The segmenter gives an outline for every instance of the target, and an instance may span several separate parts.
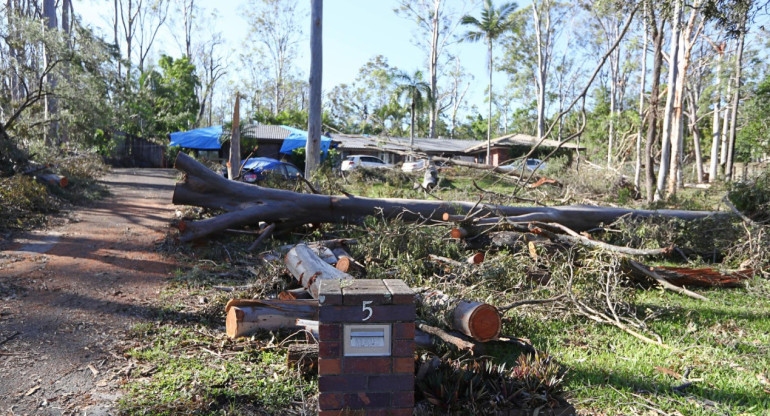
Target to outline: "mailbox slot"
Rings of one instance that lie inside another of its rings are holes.
[[[353,324],[344,325],[344,329],[343,333],[344,337],[344,356],[391,356],[391,324],[369,324],[367,325]]]

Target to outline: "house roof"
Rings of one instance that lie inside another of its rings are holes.
[[[241,133],[242,137],[266,140],[282,141],[292,133],[292,131],[279,125],[250,124],[242,127]]]
[[[383,151],[410,152],[410,138],[394,137],[371,136],[335,134],[331,138],[339,144],[338,148],[346,150],[367,150],[378,149]],[[431,154],[462,153],[467,148],[478,141],[470,140],[419,138],[414,138],[414,150]]]
[[[519,146],[534,147],[539,141],[537,137],[524,134],[516,133],[496,138],[491,140],[491,147],[504,147],[516,145]],[[585,150],[586,148],[571,142],[560,142],[556,140],[544,139],[540,144],[541,147],[558,147],[575,150]],[[468,153],[475,153],[486,150],[486,142],[481,143],[464,149]]]

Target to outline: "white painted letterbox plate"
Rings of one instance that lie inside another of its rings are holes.
[[[348,324],[343,326],[344,346],[343,352],[344,356],[391,356],[391,324]]]

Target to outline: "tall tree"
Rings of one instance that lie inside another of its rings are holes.
[[[273,99],[272,110],[274,115],[285,109],[287,91],[286,82],[290,76],[297,53],[297,45],[302,35],[302,30],[298,22],[303,16],[299,11],[296,0],[250,0],[246,13],[248,17],[250,29],[247,41],[249,45],[262,45],[267,51],[273,78]]]
[[[411,120],[410,125],[410,147],[414,147],[414,131],[416,120],[416,112],[423,107],[425,101],[429,99],[431,93],[429,84],[422,80],[422,72],[418,70],[412,76],[402,71],[395,74],[395,80],[398,85],[396,89],[396,94],[400,97],[406,97],[409,103]]]
[[[443,0],[400,0],[395,12],[413,20],[417,23],[419,32],[423,38],[417,42],[428,47],[424,49],[429,52],[428,57],[428,80],[432,94],[429,100],[429,116],[428,137],[436,137],[436,126],[439,115],[441,95],[438,88],[439,66],[441,55],[452,39],[453,34],[459,22],[452,13],[448,12]]]
[[[725,168],[725,177],[728,181],[733,179],[733,169],[735,153],[735,146],[737,130],[737,117],[741,94],[742,78],[742,67],[745,39],[747,28],[747,22],[753,1],[749,0],[745,6],[745,9],[739,15],[738,28],[737,49],[735,59],[735,66],[733,79],[734,83],[734,92],[732,98],[732,108],[730,124],[727,158]]]
[[[660,81],[663,62],[663,44],[666,19],[660,19],[660,25],[658,26],[655,7],[647,7],[649,23],[650,35],[654,46],[653,49],[653,63],[651,79],[650,100],[646,117],[647,130],[645,144],[644,162],[645,166],[645,177],[646,199],[648,203],[653,203],[656,187],[653,153],[654,143],[657,137]]]
[[[716,71],[714,78],[715,86],[714,97],[713,101],[714,103],[712,121],[712,139],[709,172],[708,182],[712,183],[717,180],[718,172],[720,148],[721,141],[720,138],[720,117],[722,94],[722,66],[725,50],[725,43],[722,42],[718,44],[711,42],[707,36],[706,38],[711,44],[717,56]]]
[[[487,145],[486,160],[487,164],[491,164],[490,151],[491,147],[492,97],[493,52],[493,42],[512,27],[510,16],[517,6],[515,3],[506,3],[495,9],[492,0],[485,0],[484,5],[479,18],[468,15],[463,16],[461,21],[463,25],[467,25],[473,28],[465,34],[464,38],[469,41],[476,42],[484,39],[487,43],[489,80],[488,85],[488,108]]]
[[[45,118],[49,123],[49,128],[46,133],[46,143],[50,145],[59,140],[58,139],[57,101],[54,93],[45,94]],[[45,28],[49,31],[55,32],[58,28],[58,23],[56,11],[56,4],[55,0],[44,0],[43,5],[43,17],[45,21]],[[56,86],[57,80],[53,72],[47,72],[45,75],[45,81],[49,91],[54,90]],[[51,62],[55,60],[53,56],[54,52],[49,48],[45,48],[44,53],[44,67],[48,67]]]
[[[647,74],[646,71],[648,39],[648,20],[647,3],[644,4],[643,29],[643,47],[642,64],[640,76],[639,101],[638,115],[639,119],[639,128],[637,134],[635,150],[634,181],[634,185],[637,190],[642,188],[640,186],[642,158],[641,150],[642,138],[644,123],[643,117],[644,111],[644,102],[645,86]]]

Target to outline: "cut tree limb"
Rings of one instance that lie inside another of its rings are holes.
[[[632,268],[645,275],[653,279],[661,285],[665,289],[696,299],[704,301],[709,301],[709,299],[701,295],[681,287],[676,286],[672,284],[648,267],[635,261],[629,259],[628,263]]]
[[[235,338],[253,333],[258,330],[275,330],[296,327],[297,319],[317,320],[319,307],[317,300],[254,300],[232,299],[226,306],[226,334],[231,338]]]
[[[437,290],[429,290],[415,294],[419,309],[424,315],[438,320],[443,326],[451,328],[480,342],[485,342],[495,339],[499,336],[502,327],[502,323],[499,313],[495,307],[485,303],[455,299]]]
[[[177,157],[175,167],[185,173],[185,178],[176,184],[172,200],[175,204],[192,205],[229,211],[214,218],[188,223],[180,223],[180,241],[190,241],[225,229],[247,225],[262,221],[287,226],[315,223],[345,223],[359,221],[366,216],[381,215],[386,218],[399,217],[406,221],[413,221],[429,219],[440,221],[444,213],[461,214],[476,212],[480,215],[491,215],[518,218],[522,221],[534,221],[556,222],[578,231],[594,228],[601,223],[608,224],[625,215],[646,217],[660,215],[690,220],[724,213],[710,212],[666,210],[652,211],[590,206],[539,207],[520,207],[453,201],[442,201],[403,199],[383,199],[346,196],[331,196],[295,193],[290,191],[262,187],[235,181],[230,181],[207,168],[181,151]],[[522,216],[538,216],[531,219]]]
[[[417,329],[426,333],[437,337],[443,341],[456,347],[460,350],[467,350],[473,352],[474,348],[477,345],[472,342],[466,341],[461,338],[454,336],[439,328],[422,323],[417,323],[416,325]]]
[[[618,253],[635,256],[646,256],[667,255],[672,252],[673,247],[654,249],[637,249],[629,247],[619,246],[613,245],[599,241],[593,240],[578,234],[571,230],[569,230],[567,235],[553,233],[544,227],[554,227],[566,231],[567,229],[559,224],[543,224],[538,222],[534,222],[529,225],[529,229],[532,233],[544,236],[552,240],[572,244],[578,244],[589,247],[602,249]]]
[[[312,295],[314,299],[318,299],[318,293],[321,279],[336,279],[349,280],[354,278],[348,274],[336,269],[318,257],[314,251],[304,244],[299,244],[287,252],[285,259],[285,264],[291,273],[308,292]]]

